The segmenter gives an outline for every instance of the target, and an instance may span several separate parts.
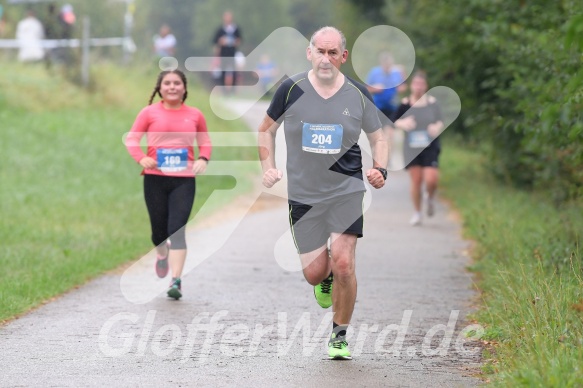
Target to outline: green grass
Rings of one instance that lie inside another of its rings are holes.
[[[154,85],[157,72],[143,69],[125,69],[106,64],[93,67],[94,84],[90,93],[63,80],[59,74],[50,74],[41,66],[24,66],[2,61],[3,76],[0,80],[0,150],[2,157],[0,164],[0,235],[2,239],[0,282],[0,322],[15,316],[104,272],[139,257],[151,248],[148,217],[143,199],[140,167],[129,157],[121,138],[129,130],[138,111],[146,104]],[[200,108],[205,114],[210,132],[234,132],[247,130],[242,122],[220,120],[210,111],[207,94],[191,81],[187,103]],[[232,177],[209,177],[199,177],[193,217],[214,189],[232,189]],[[217,147],[213,153],[217,160],[257,160],[255,149],[240,147]],[[230,191],[232,199],[252,188],[252,179],[239,182],[236,189]],[[244,167],[249,178],[260,170]]]
[[[539,193],[527,193],[502,186],[491,178],[487,171],[488,160],[476,153],[448,145],[442,156],[442,182],[446,196],[451,199],[462,214],[466,236],[477,242],[473,255],[475,259],[472,269],[479,274],[482,297],[482,307],[475,317],[485,328],[487,339],[495,345],[486,351],[484,372],[494,385],[509,387],[523,386],[544,387],[583,387],[583,285],[582,258],[580,246],[583,229],[583,203],[579,200],[557,208],[552,204],[552,200]]]

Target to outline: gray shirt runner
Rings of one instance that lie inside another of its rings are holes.
[[[268,116],[279,123],[283,122],[287,149],[288,201],[310,204],[357,192],[366,191],[363,181],[361,153],[358,141],[362,129],[369,134],[379,129],[381,125],[376,108],[369,93],[364,86],[346,77],[344,84],[332,97],[325,99],[318,94],[309,81],[307,72],[302,72],[283,82],[277,90],[267,111]]]

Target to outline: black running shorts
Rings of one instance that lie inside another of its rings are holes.
[[[289,218],[291,229],[293,239],[299,254],[311,252],[326,245],[331,233],[355,234],[359,238],[363,236],[363,207],[364,191],[351,194],[345,195],[318,203],[309,205],[291,201],[289,205]]]
[[[430,146],[422,151],[416,156],[412,159],[410,163],[407,164],[406,168],[414,166],[428,167],[432,167],[437,168],[440,166],[438,161],[440,152],[440,147]],[[407,157],[407,152],[405,154]]]

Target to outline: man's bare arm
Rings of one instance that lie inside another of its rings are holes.
[[[371,133],[367,133],[367,137],[369,141],[371,147],[373,159],[373,167],[387,168],[389,156],[389,145],[387,140],[385,134],[381,128]]]
[[[369,182],[374,188],[378,189],[384,186],[385,180],[380,171],[376,169],[377,167],[385,169],[387,168],[389,156],[389,147],[384,133],[382,129],[379,129],[371,133],[367,133],[367,137],[369,141],[371,148],[373,160],[373,168],[367,171],[366,175]]]
[[[282,171],[276,169],[275,160],[275,142],[276,132],[280,125],[270,117],[266,115],[263,120],[258,129],[258,150],[263,173],[263,184],[268,188],[270,188],[281,179],[283,175]]]

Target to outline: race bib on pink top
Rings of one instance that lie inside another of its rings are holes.
[[[186,148],[174,149],[161,148],[157,150],[157,165],[160,170],[164,172],[175,172],[182,171],[186,170],[187,166],[188,158],[188,151]]]

